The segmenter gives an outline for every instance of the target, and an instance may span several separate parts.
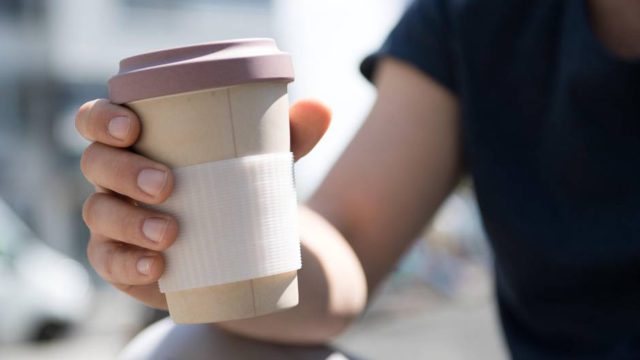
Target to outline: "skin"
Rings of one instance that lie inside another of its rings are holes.
[[[458,169],[458,125],[457,104],[452,94],[422,73],[399,61],[387,60],[381,64],[376,81],[379,87],[378,99],[364,126],[308,205],[300,209],[300,226],[304,267],[300,272],[300,305],[292,310],[262,317],[219,324],[224,329],[247,336],[272,341],[305,344],[324,342],[341,331],[362,312],[371,293],[388,272],[457,181]],[[96,100],[83,105],[78,112],[76,122],[79,133],[93,142],[82,155],[81,168],[86,178],[99,190],[86,201],[83,211],[84,219],[91,232],[87,253],[91,264],[99,275],[119,289],[152,307],[166,309],[166,301],[155,283],[164,270],[163,252],[174,242],[179,230],[177,221],[169,216],[135,206],[134,201],[155,204],[162,202],[170,195],[173,179],[168,167],[127,151],[140,135],[140,124],[135,114],[128,109],[114,105],[105,100]],[[310,151],[327,129],[330,119],[330,111],[318,102],[304,101],[293,105],[290,112],[292,150],[298,160]],[[139,175],[147,169],[162,170],[166,175],[154,197],[139,187]],[[143,233],[144,223],[148,218],[165,220],[166,227],[159,242],[150,241]],[[120,140],[109,134],[111,120],[124,116],[131,122]],[[140,259],[152,259],[148,274],[142,274],[137,266]]]
[[[606,48],[610,50],[613,54],[626,60],[640,59],[640,1],[636,0],[591,0],[588,2],[591,24],[594,32]]]
[[[94,142],[84,151],[81,160],[81,169],[88,181],[95,185],[97,192],[87,199],[83,207],[83,219],[91,231],[91,236],[87,251],[89,261],[101,277],[123,291],[152,307],[166,309],[166,299],[158,291],[156,282],[164,269],[164,259],[160,254],[174,242],[178,232],[178,224],[172,217],[136,206],[135,202],[154,204],[162,203],[171,194],[173,179],[170,169],[164,165],[150,160],[126,150],[138,139],[141,127],[137,116],[130,109],[112,104],[102,98],[87,103],[80,107],[76,117],[76,128],[81,135]],[[326,107],[314,101],[302,101],[291,107],[291,142],[297,159],[309,152],[326,130],[330,121],[330,112]],[[155,195],[148,194],[137,185],[138,175],[146,169],[160,170],[168,175],[166,182]],[[146,219],[161,219],[166,221],[166,229],[158,241],[152,241],[143,233],[144,223]],[[109,134],[109,124],[112,119],[126,117],[130,123],[125,135],[118,137]],[[137,261],[143,257],[152,258],[149,274],[142,274],[137,268]]]
[[[370,296],[458,181],[461,167],[458,100],[451,92],[408,64],[385,58],[379,66],[375,81],[378,91],[378,97],[363,127],[306,206],[300,208],[302,252],[304,266],[300,273],[300,305],[292,310],[256,318],[222,323],[214,326],[248,337],[283,343],[307,344],[324,343],[338,334],[363,311]],[[83,218],[92,233],[87,252],[90,262],[99,275],[122,291],[152,307],[166,309],[166,301],[155,283],[165,268],[162,253],[173,243],[179,231],[179,224],[169,216],[136,206],[136,202],[156,204],[165,200],[171,193],[174,178],[166,166],[127,151],[140,135],[140,123],[133,112],[101,99],[84,104],[78,111],[76,125],[81,135],[94,142],[83,154],[81,165],[85,177],[96,186],[97,192],[85,202]],[[591,0],[589,6],[593,30],[606,47],[622,57],[637,57],[640,52],[640,30],[636,21],[640,2],[625,0]],[[318,102],[302,101],[291,107],[291,147],[297,160],[309,152],[326,131],[330,120],[330,111]],[[164,172],[152,194],[140,188],[139,176],[147,168]],[[155,219],[164,225],[159,241],[151,241],[143,232],[146,219]],[[137,265],[141,259],[148,259],[147,274],[140,273]],[[126,117],[127,126],[112,126],[112,119]],[[119,137],[109,133],[109,128],[121,130]]]

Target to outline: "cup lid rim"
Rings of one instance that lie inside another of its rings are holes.
[[[290,55],[279,50],[274,40],[269,38],[246,38],[195,44],[174,48],[151,51],[121,59],[118,73],[108,80],[109,99],[116,104],[186,92],[230,86],[253,82],[274,81],[291,82],[294,78],[292,61]]]

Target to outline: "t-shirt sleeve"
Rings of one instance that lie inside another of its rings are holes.
[[[456,82],[454,78],[454,69],[453,46],[450,22],[446,2],[441,0],[414,0],[387,38],[379,50],[365,58],[360,65],[360,71],[371,82],[379,60],[384,57],[392,57],[407,62],[411,64],[451,90],[456,92]]]

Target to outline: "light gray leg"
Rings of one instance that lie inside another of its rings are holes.
[[[216,360],[220,359],[243,360],[350,360],[354,358],[326,346],[317,346],[309,347],[277,345],[248,339],[232,335],[209,325],[177,325],[167,318],[152,325],[139,334],[127,345],[118,358],[122,360]]]

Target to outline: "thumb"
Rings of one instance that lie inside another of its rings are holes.
[[[328,128],[331,120],[331,113],[330,109],[318,101],[310,100],[303,100],[294,104],[290,109],[291,149],[294,155],[296,161],[312,150],[324,134]]]

